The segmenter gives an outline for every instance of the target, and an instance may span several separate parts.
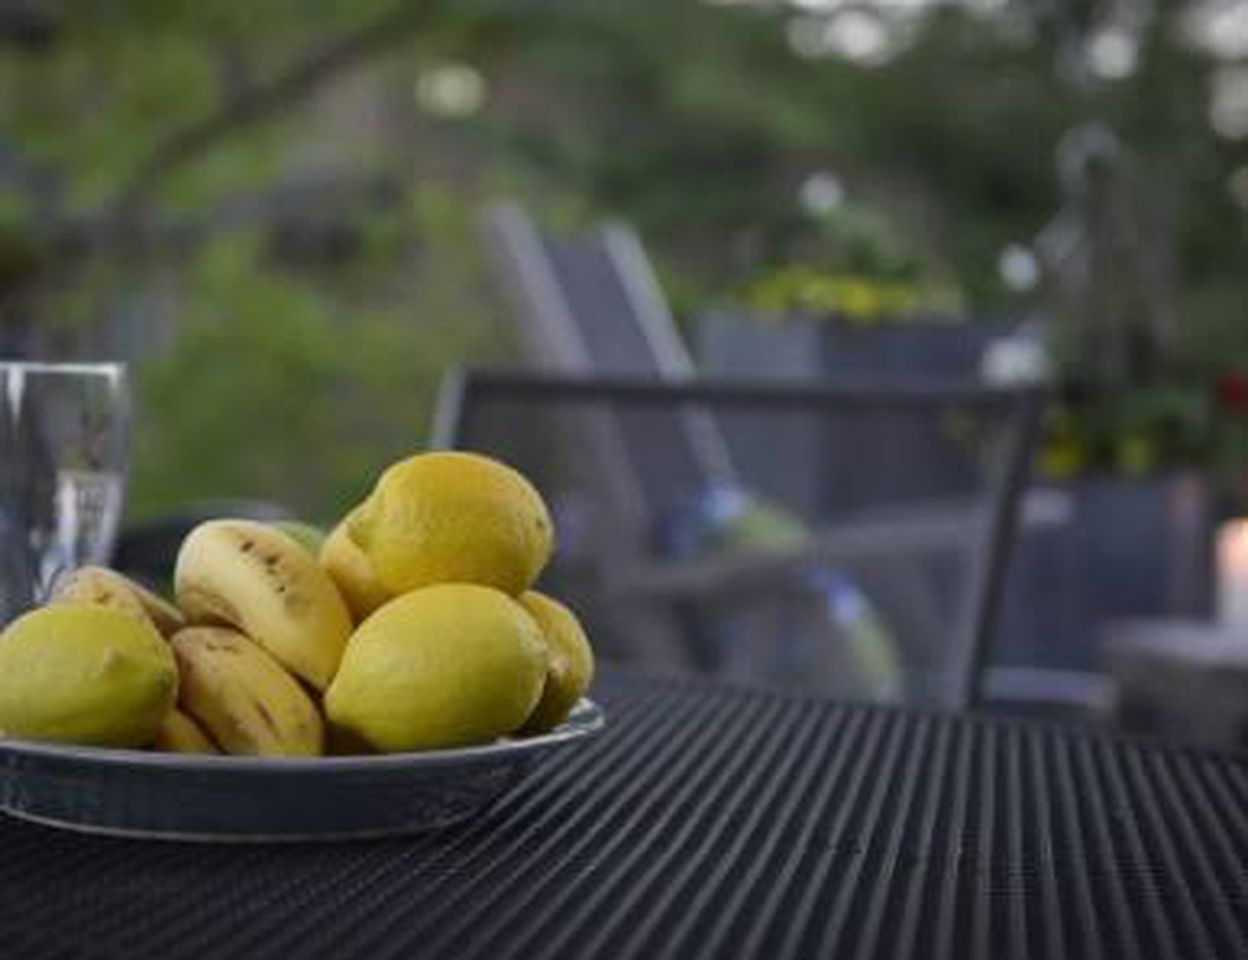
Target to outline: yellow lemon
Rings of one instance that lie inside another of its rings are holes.
[[[345,520],[333,529],[321,548],[319,558],[321,566],[327,571],[346,601],[356,623],[362,622],[365,618],[395,595],[378,582],[367,557],[348,535],[347,524]]]
[[[588,638],[575,615],[561,602],[535,591],[528,591],[519,598],[519,602],[533,617],[540,629],[548,649],[549,667],[541,699],[521,729],[523,733],[541,733],[556,727],[566,719],[574,706],[589,688],[594,673],[594,657]]]
[[[491,458],[463,452],[418,454],[385,470],[371,495],[347,520],[350,537],[365,553],[379,582],[395,595],[437,583],[460,582],[490,585],[516,597],[530,586],[549,560],[553,542],[553,524],[540,494],[519,472]]]
[[[0,637],[0,732],[14,737],[116,747],[138,747],[150,743],[175,704],[178,675],[172,651],[155,629],[116,609],[88,604],[59,604],[32,611],[11,624]]]
[[[356,738],[384,752],[430,749],[487,742],[514,731],[527,719],[540,698],[548,667],[546,646],[538,626],[521,605],[499,590],[472,584],[442,584],[405,594],[383,606],[361,625],[350,640],[338,674],[326,693],[325,704],[330,723],[340,730],[338,738]]]

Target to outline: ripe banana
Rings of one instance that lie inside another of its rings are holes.
[[[319,562],[335,582],[348,605],[357,625],[373,612],[395,596],[377,581],[367,557],[349,536],[347,530],[347,520],[338,524],[326,539],[320,551]]]
[[[207,754],[216,754],[220,752],[196,722],[184,713],[176,708],[167,715],[157,732],[153,748],[160,752]]]
[[[322,718],[308,694],[266,651],[239,632],[225,627],[191,627],[178,632],[171,640],[181,675],[179,707],[197,721],[228,754],[279,756],[315,756],[323,753],[324,735]]]
[[[102,567],[86,566],[78,569],[61,578],[55,586],[50,603],[85,603],[114,608],[140,622],[153,626],[166,638],[185,626],[185,618],[177,608],[153,592],[116,571]]]
[[[197,526],[184,540],[176,562],[175,589],[179,605],[192,623],[223,624],[237,628],[260,644],[284,666],[322,691],[334,676],[353,625],[348,608],[332,579],[303,546],[271,525],[243,520],[212,520]]]

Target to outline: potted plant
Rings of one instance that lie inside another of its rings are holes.
[[[845,202],[820,217],[817,241],[784,261],[763,263],[739,285],[726,303],[698,317],[696,343],[700,363],[707,372],[740,375],[913,375],[918,368],[932,375],[975,376],[984,345],[1002,331],[999,324],[972,321],[966,316],[958,289],[911,253],[895,231],[871,209]]]

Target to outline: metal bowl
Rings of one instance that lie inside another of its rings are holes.
[[[581,741],[602,729],[605,721],[600,707],[583,699],[564,724],[547,734],[466,748],[391,755],[294,759],[167,754],[0,739],[0,810],[29,821],[83,831],[136,837],[207,841],[292,841],[375,837],[444,827],[471,818],[517,783],[539,756]]]

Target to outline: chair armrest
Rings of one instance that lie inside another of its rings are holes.
[[[793,548],[753,550],[688,562],[633,565],[614,579],[610,592],[631,597],[674,600],[702,598],[719,594],[773,593],[784,588],[792,589],[796,578],[811,569],[967,545],[985,519],[982,511],[963,505],[891,513],[887,516],[857,519],[819,530],[806,542]]]

